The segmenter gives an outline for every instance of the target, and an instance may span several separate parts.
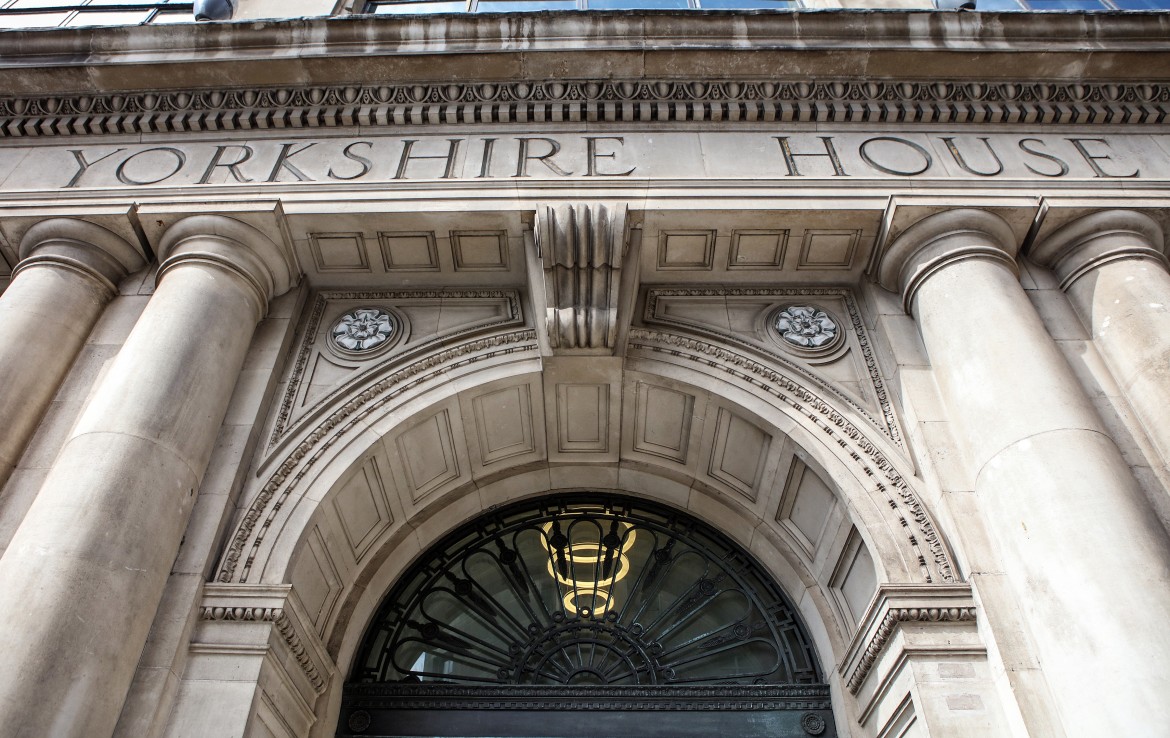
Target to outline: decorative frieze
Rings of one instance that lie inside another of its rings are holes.
[[[577,81],[556,79],[503,82],[426,82],[398,84],[93,93],[35,96],[12,96],[0,99],[0,132],[7,137],[23,137],[377,126],[497,125],[503,123],[612,122],[717,122],[754,121],[879,123],[1076,124],[1159,124],[1170,115],[1170,85],[1160,83],[907,80],[903,81],[714,79]]]

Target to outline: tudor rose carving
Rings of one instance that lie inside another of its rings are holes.
[[[336,321],[331,329],[331,340],[334,346],[344,352],[352,354],[364,354],[372,352],[387,344],[396,331],[395,321],[389,312],[381,308],[372,307],[355,309],[345,313]]]
[[[784,308],[777,314],[774,324],[775,329],[786,343],[803,349],[825,349],[833,345],[840,334],[837,322],[824,311],[815,307],[804,305],[793,305]]]

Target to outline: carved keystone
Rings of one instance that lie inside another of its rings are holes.
[[[623,204],[585,204],[545,206],[539,209],[536,231],[536,243],[544,274],[546,301],[547,329],[551,348],[556,352],[595,349],[613,349],[616,338],[620,272],[624,250],[627,207]]]

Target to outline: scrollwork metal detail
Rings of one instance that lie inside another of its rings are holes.
[[[430,551],[387,598],[366,637],[353,676],[355,681],[435,684],[585,686],[817,684],[821,681],[810,640],[787,599],[747,555],[716,531],[682,513],[616,495],[580,494],[512,505],[464,527]]]

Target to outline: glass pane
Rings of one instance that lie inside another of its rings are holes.
[[[1170,0],[1113,0],[1114,4],[1120,9],[1125,10],[1149,10],[1170,9]]]
[[[1028,4],[1032,10],[1101,10],[1106,9],[1106,6],[1098,0],[1028,0]]]
[[[786,10],[794,9],[796,5],[795,1],[777,0],[699,0],[700,7],[707,9],[763,9]]]
[[[101,26],[134,25],[144,23],[149,16],[151,11],[147,10],[139,11],[114,11],[92,12],[78,12],[66,25],[73,27],[80,26]]]
[[[0,27],[9,28],[33,28],[56,27],[69,16],[69,11],[65,12],[30,14],[0,14]]]
[[[418,14],[463,12],[467,9],[465,2],[419,2],[415,3],[405,3],[381,4],[373,7],[367,11],[379,14]]]
[[[553,10],[572,10],[577,8],[575,0],[480,0],[477,7],[477,12],[515,12]]]
[[[591,9],[683,9],[690,7],[686,0],[588,0],[587,6]]]

